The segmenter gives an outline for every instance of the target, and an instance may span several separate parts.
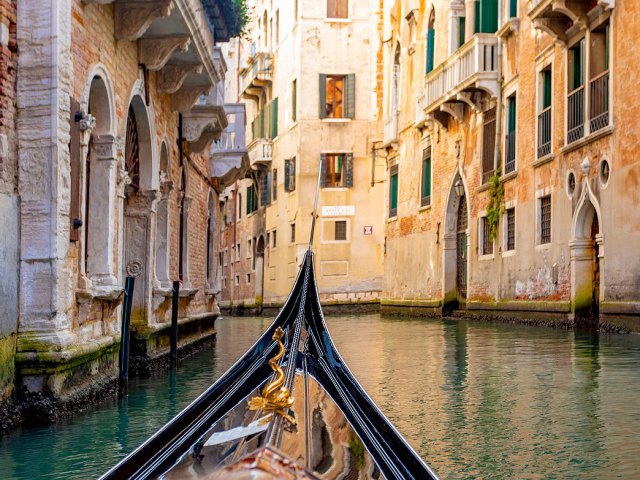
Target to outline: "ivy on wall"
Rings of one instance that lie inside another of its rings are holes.
[[[499,167],[489,181],[489,201],[487,207],[487,222],[490,230],[489,235],[491,242],[495,239],[497,235],[499,222],[504,209],[503,196],[504,198],[504,186],[500,179],[501,173]]]
[[[230,37],[242,36],[246,33],[245,29],[248,19],[248,11],[247,0],[217,0],[228,27]]]

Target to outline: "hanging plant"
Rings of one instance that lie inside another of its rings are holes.
[[[500,169],[497,169],[495,173],[489,180],[489,202],[487,208],[487,222],[490,230],[489,233],[490,240],[492,241],[496,238],[498,229],[499,221],[504,209],[503,199],[504,195],[504,186],[500,179]]]

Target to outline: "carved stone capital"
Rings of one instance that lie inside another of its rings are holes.
[[[117,0],[115,7],[115,15],[116,37],[119,39],[136,40],[144,34],[154,20],[163,17],[169,16],[173,7],[172,0]]]
[[[202,64],[168,64],[161,69],[157,77],[159,91],[165,93],[175,93],[180,89],[187,76],[191,73],[200,74],[203,68]]]
[[[184,138],[188,143],[189,151],[196,153],[201,152],[214,140],[220,137],[221,133],[227,125],[227,120],[223,105],[210,105],[204,106],[198,105],[193,107],[191,111],[183,115]]]
[[[161,201],[163,200],[167,200],[169,197],[169,195],[173,188],[173,182],[169,180],[164,180],[166,181],[161,182],[160,188],[161,196]]]
[[[188,87],[182,86],[172,97],[172,109],[181,112],[187,112],[191,109],[198,98],[202,95],[206,94],[211,86],[209,83],[209,85],[193,86]]]
[[[92,155],[99,160],[109,160],[116,161],[118,150],[118,137],[111,135],[101,135],[99,136],[94,136],[92,144]]]
[[[167,63],[172,54],[178,49],[183,52],[187,50],[191,41],[188,36],[181,35],[181,36],[162,37],[152,38],[142,38],[138,41],[139,59],[140,63],[144,64],[149,70],[154,71],[162,69]]]
[[[79,129],[83,132],[89,130],[89,132],[94,129],[96,125],[96,121],[95,117],[90,114],[85,114],[79,122]]]

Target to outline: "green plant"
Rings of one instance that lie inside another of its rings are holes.
[[[230,37],[243,36],[248,32],[244,31],[248,21],[249,13],[247,4],[247,0],[219,0],[222,11],[228,27]]]
[[[497,169],[495,173],[489,180],[489,202],[487,206],[487,213],[486,218],[490,229],[489,236],[492,241],[496,238],[500,218],[503,212],[504,206],[503,200],[504,194],[504,186],[500,179],[500,169]]]
[[[364,466],[365,462],[365,448],[362,442],[359,437],[352,433],[349,442],[349,448],[352,452],[356,458],[356,469],[359,470]]]

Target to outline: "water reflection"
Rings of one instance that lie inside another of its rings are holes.
[[[456,320],[391,319],[373,316],[327,317],[331,334],[351,370],[378,405],[442,478],[462,479],[633,478],[640,467],[640,337],[568,332],[530,327],[473,323]],[[238,358],[270,323],[268,318],[227,318],[218,322],[219,339],[216,346],[181,364],[175,373],[144,379],[132,379],[128,398],[110,401],[70,421],[44,428],[24,428],[0,440],[0,479],[93,479],[138,445],[182,409]]]

